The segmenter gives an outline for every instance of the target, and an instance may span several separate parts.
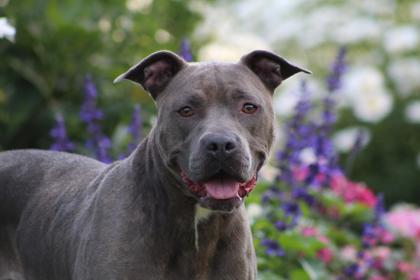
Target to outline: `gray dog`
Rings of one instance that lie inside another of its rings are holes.
[[[86,157],[66,153],[31,150],[12,151],[0,153],[0,279],[50,280],[134,279],[219,279],[256,279],[256,259],[249,227],[242,202],[255,185],[257,173],[266,159],[273,141],[273,122],[272,95],[276,87],[284,80],[298,72],[307,72],[272,53],[264,51],[255,51],[243,56],[239,63],[188,63],[175,54],[167,51],[161,51],[152,54],[120,76],[115,81],[126,79],[140,84],[157,102],[158,120],[151,132],[128,158],[107,165]]]

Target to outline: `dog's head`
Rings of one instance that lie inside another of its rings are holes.
[[[160,51],[148,56],[115,80],[127,79],[140,84],[156,101],[158,108],[158,121],[152,133],[157,139],[159,151],[169,167],[184,183],[183,190],[186,194],[195,198],[202,206],[213,210],[230,211],[240,205],[243,199],[255,186],[257,173],[267,157],[274,138],[272,100],[273,91],[282,81],[299,72],[309,72],[291,64],[275,54],[265,51],[254,51],[242,57],[238,63],[219,63],[215,62],[199,63],[188,63],[172,52]]]

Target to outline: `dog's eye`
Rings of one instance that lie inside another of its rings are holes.
[[[183,107],[179,110],[178,111],[179,114],[183,117],[189,117],[193,115],[194,113],[193,109],[191,107],[187,106]]]
[[[253,114],[257,111],[258,107],[258,106],[251,103],[245,103],[242,108],[241,111],[244,113],[249,114]]]

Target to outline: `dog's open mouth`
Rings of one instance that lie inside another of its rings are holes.
[[[203,202],[208,207],[209,201],[213,201],[209,204],[214,204],[214,202],[232,202],[229,204],[237,204],[241,202],[244,197],[248,195],[252,191],[256,184],[256,176],[253,176],[249,181],[245,182],[239,182],[232,178],[221,172],[217,174],[208,180],[200,183],[194,182],[188,178],[184,172],[181,172],[181,177],[185,184],[191,192],[195,195],[200,198],[200,202]]]

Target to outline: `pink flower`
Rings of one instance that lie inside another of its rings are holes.
[[[317,238],[318,240],[325,244],[328,244],[329,242],[328,238],[325,236],[319,235]]]
[[[355,183],[350,181],[340,172],[335,172],[332,176],[330,182],[330,186],[333,191],[347,202],[357,202],[365,204],[369,207],[373,207],[376,201],[375,195],[364,185],[359,183]],[[299,167],[292,168],[292,172],[293,176],[296,181],[300,182],[304,181],[307,176],[309,172],[308,168],[305,166]],[[325,174],[319,173],[315,177],[315,181],[319,183],[324,182]]]
[[[341,249],[340,254],[343,259],[348,261],[352,261],[356,260],[356,258],[357,252],[355,247],[351,245],[347,245]]]
[[[375,195],[367,188],[364,184],[351,182],[340,173],[336,173],[336,174],[332,176],[331,183],[331,187],[332,191],[336,193],[339,196],[345,201],[349,203],[354,202],[358,202],[366,205],[371,208],[375,205],[376,199]]]
[[[413,274],[412,272],[409,279],[412,280],[420,280],[420,270],[416,270],[418,271],[414,271]]]
[[[299,182],[303,182],[307,176],[309,172],[308,168],[305,166],[306,167],[302,167],[292,168],[292,175],[295,180]]]
[[[391,249],[387,247],[383,246],[379,246],[374,248],[371,250],[371,256],[373,261],[372,265],[375,269],[379,270],[383,268],[383,264],[385,260],[389,258],[391,253]]]
[[[383,246],[379,246],[373,249],[372,250],[372,254],[373,256],[382,260],[384,260],[388,258],[390,256],[391,252],[390,248],[388,247]]]
[[[388,244],[394,241],[395,238],[393,234],[388,231],[384,229],[381,237],[380,238],[381,242],[384,244]]]
[[[370,280],[386,280],[389,278],[386,278],[380,275],[375,275],[371,276],[367,279]]]
[[[292,168],[292,175],[294,179],[298,182],[303,182],[307,177],[309,173],[309,168],[306,166],[298,166],[300,167],[296,167]],[[318,184],[319,184],[325,181],[325,174],[321,173],[317,173],[315,176],[314,182]]]
[[[317,229],[313,227],[308,227],[310,226],[306,227],[305,227],[301,229],[301,234],[306,237],[316,236],[318,233]]]
[[[315,227],[311,227],[307,226],[308,227],[303,227],[301,230],[301,234],[306,237],[315,237],[320,241],[325,244],[328,244],[329,242],[328,238],[325,236],[320,234],[316,228]]]
[[[332,257],[332,252],[327,248],[323,248],[319,250],[318,250],[316,254],[316,256],[320,259],[326,264],[327,264],[331,261]]]
[[[416,238],[419,240],[419,236],[418,235],[420,231],[420,209],[405,206],[401,206],[389,212],[385,215],[385,222],[394,230],[405,237]]]
[[[397,269],[401,272],[405,274],[410,272],[412,269],[412,265],[409,263],[401,261],[397,263]]]

